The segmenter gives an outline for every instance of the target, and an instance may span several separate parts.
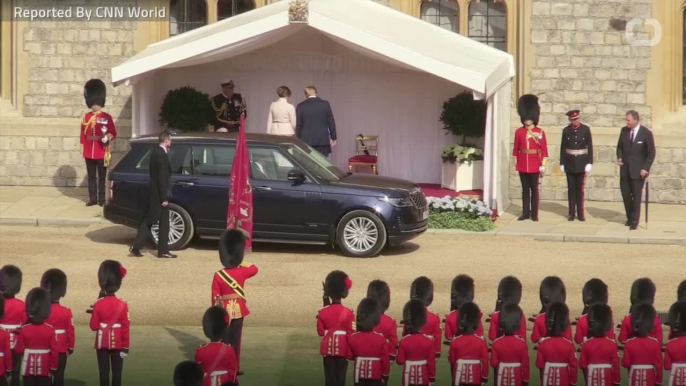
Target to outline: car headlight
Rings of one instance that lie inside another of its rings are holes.
[[[398,207],[407,207],[415,205],[412,202],[409,197],[394,198],[384,197],[386,196],[379,198],[379,200],[386,202],[393,206]]]

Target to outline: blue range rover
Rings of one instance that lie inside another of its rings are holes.
[[[251,163],[254,209],[254,242],[261,242],[337,245],[346,255],[357,257],[375,257],[386,244],[396,245],[420,235],[428,227],[428,209],[425,197],[418,186],[408,181],[371,175],[344,173],[311,147],[294,137],[247,134]],[[229,178],[235,151],[235,134],[184,134],[175,136],[169,154],[172,171],[170,187],[170,248],[176,250],[186,247],[195,235],[201,238],[217,238],[226,227],[229,190]],[[135,227],[146,207],[149,174],[148,168],[151,149],[158,145],[157,137],[140,137],[131,141],[131,150],[109,171],[107,200],[103,215],[112,222]],[[157,237],[156,225],[152,234]]]

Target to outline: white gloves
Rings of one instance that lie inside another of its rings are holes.
[[[109,137],[105,136],[103,136],[101,140],[102,142],[102,143],[106,144],[109,140]]]
[[[591,171],[592,167],[592,164],[587,164],[585,167],[585,172],[587,172],[587,173]]]
[[[545,172],[546,169],[545,166],[540,166],[539,169],[540,172]]]
[[[560,165],[560,168],[561,172],[565,173],[564,165]]]

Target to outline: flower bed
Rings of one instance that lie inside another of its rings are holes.
[[[448,196],[442,198],[432,197],[427,197],[427,202],[430,210],[429,217],[429,228],[440,229],[461,229],[469,231],[473,231],[482,232],[494,229],[492,217],[493,213],[491,209],[487,207],[485,203],[479,200],[463,197],[452,198]]]

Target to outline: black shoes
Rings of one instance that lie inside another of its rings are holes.
[[[134,257],[141,257],[143,256],[140,251],[140,250],[132,246],[129,248],[130,254]]]
[[[569,221],[570,222],[574,221],[575,217],[576,216],[570,215],[567,217],[568,222]]]
[[[631,225],[629,220],[628,220],[623,224],[626,226],[630,226]]]
[[[165,253],[161,254],[158,254],[158,258],[177,258],[177,255],[169,253]]]
[[[578,219],[579,221],[584,222],[586,221],[584,216],[579,216]]]
[[[98,204],[96,203],[98,202],[90,201],[86,203],[87,208],[88,207],[93,206]]]
[[[630,230],[636,230],[637,228],[637,224],[631,224],[629,227]]]
[[[521,221],[526,220],[531,218],[530,215],[527,215],[523,214],[516,220]]]
[[[539,221],[538,217],[536,216],[532,216],[531,219],[532,221],[537,222]]]

